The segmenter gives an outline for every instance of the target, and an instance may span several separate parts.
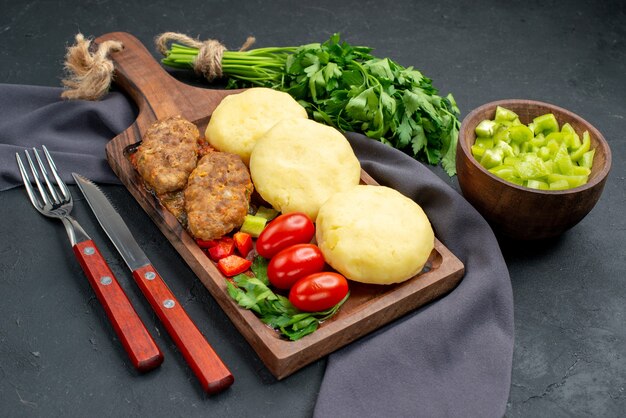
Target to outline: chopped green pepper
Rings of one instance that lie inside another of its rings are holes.
[[[496,107],[495,120],[498,121],[512,121],[519,117],[518,116],[518,115],[512,111],[503,107],[499,106]]]
[[[524,125],[517,125],[509,127],[509,137],[511,141],[519,144],[528,141],[532,139],[534,135],[532,131],[528,126]]]
[[[477,139],[476,137],[475,145],[476,145],[483,148],[491,148],[494,146],[494,142],[492,138],[488,138],[478,137]]]
[[[554,132],[558,132],[559,130],[558,122],[554,114],[550,113],[549,114],[545,114],[537,117],[533,119],[534,129],[534,134],[542,133],[543,131],[544,134]]]
[[[537,153],[537,154],[542,160],[547,161],[551,159],[553,154],[551,153],[549,148],[547,146],[543,146],[541,147],[540,147]]]
[[[566,180],[562,179],[551,183],[549,185],[549,189],[552,190],[564,190],[570,188],[569,184]]]
[[[497,126],[497,124],[495,121],[487,120],[483,120],[483,121],[479,123],[477,127],[475,129],[476,135],[479,137],[489,137],[493,136],[494,133]]]
[[[584,153],[582,157],[579,161],[579,165],[583,167],[585,167],[591,169],[595,152],[595,150],[591,150],[589,151]]]
[[[502,164],[503,158],[502,151],[497,149],[486,149],[480,161],[483,166],[488,169],[495,167]]]
[[[569,123],[564,123],[560,129],[556,117],[550,113],[536,117],[527,125],[522,124],[515,113],[503,107],[497,107],[494,120],[482,120],[475,129],[477,137],[471,148],[473,156],[491,173],[512,183],[539,190],[562,190],[581,186],[587,182],[593,163],[594,151],[591,147],[591,139],[588,131],[583,132],[582,139]]]
[[[244,219],[244,221],[239,231],[250,234],[252,237],[257,238],[263,230],[267,222],[266,218],[259,216],[247,214]]]
[[[483,156],[486,148],[484,147],[479,146],[475,144],[476,145],[472,145],[471,149],[474,156],[474,157],[478,158]]]
[[[254,216],[258,216],[267,219],[267,221],[269,221],[276,217],[279,213],[279,211],[271,207],[260,206],[257,210]]]
[[[588,131],[583,132],[583,140],[581,145],[574,151],[570,154],[571,160],[575,161],[579,161],[582,158],[583,154],[590,150],[590,137]]]
[[[562,181],[566,181],[568,185],[568,188],[572,188],[580,186],[586,183],[587,179],[587,176],[567,175],[555,173],[548,175],[548,179],[551,184]]]
[[[568,149],[574,150],[579,148],[581,145],[580,137],[575,131],[573,127],[569,123],[565,123],[561,128],[561,133],[565,135],[567,146],[568,144]]]
[[[531,179],[532,180],[528,180],[527,185],[527,187],[540,190],[548,190],[549,188],[549,184],[545,182]]]

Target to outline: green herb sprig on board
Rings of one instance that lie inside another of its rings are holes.
[[[304,106],[312,118],[319,122],[330,125],[344,132],[357,132],[401,150],[421,161],[434,165],[440,164],[450,176],[456,175],[455,158],[460,125],[459,118],[460,112],[452,95],[440,96],[431,79],[412,67],[404,67],[388,58],[377,58],[371,54],[372,48],[351,45],[341,41],[339,34],[334,34],[324,43],[316,43],[295,47],[279,47],[261,48],[244,51],[224,51],[221,62],[222,73],[228,80],[227,88],[240,88],[261,86],[287,92]],[[162,61],[164,65],[177,68],[192,68],[198,52],[198,48],[173,43]]]
[[[293,341],[297,340],[315,331],[323,321],[333,316],[348,298],[349,294],[335,306],[323,312],[303,312],[294,307],[286,297],[275,293],[268,287],[267,268],[268,260],[258,256],[256,256],[251,267],[254,277],[242,274],[236,276],[227,283],[227,289],[230,296],[242,307],[253,311],[259,317],[262,322],[278,331],[283,335]]]

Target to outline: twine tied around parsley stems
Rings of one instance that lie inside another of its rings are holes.
[[[164,56],[168,56],[168,42],[176,42],[184,46],[197,49],[197,55],[193,61],[192,67],[196,73],[205,77],[209,82],[222,77],[222,58],[224,53],[227,49],[223,44],[216,40],[212,39],[201,41],[181,33],[173,32],[165,32],[155,37],[155,43],[157,48]],[[244,51],[254,44],[255,38],[250,35],[238,51]]]
[[[90,40],[86,39],[80,32],[75,37],[75,44],[68,48],[66,53],[64,67],[69,76],[61,81],[66,88],[60,96],[68,99],[99,100],[109,89],[113,78],[114,64],[108,57],[109,53],[123,50],[123,45],[120,41],[110,40],[100,43],[95,49]]]

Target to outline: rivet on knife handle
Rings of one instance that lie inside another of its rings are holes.
[[[181,352],[183,356],[201,383],[204,390],[211,394],[218,393],[229,387],[234,381],[234,377],[207,341],[162,279],[151,264],[133,270],[133,276],[138,285]]]
[[[117,335],[130,358],[134,367],[141,372],[146,372],[159,366],[163,360],[163,355],[156,344],[132,305],[99,251],[92,240],[88,240],[77,243],[73,248],[73,250],[97,297],[104,309]]]

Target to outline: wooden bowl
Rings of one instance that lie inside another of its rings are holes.
[[[602,192],[611,166],[611,151],[603,135],[591,124],[579,116],[567,110],[554,105],[537,101],[512,99],[487,103],[475,109],[464,118],[459,135],[456,163],[458,181],[464,197],[477,209],[490,224],[496,233],[517,240],[536,240],[558,236],[581,221],[594,207]],[[573,189],[556,191],[536,190],[516,185],[499,178],[480,165],[470,151],[476,139],[475,128],[480,121],[494,118],[496,106],[502,106],[517,113],[522,123],[528,124],[534,117],[553,112],[560,125],[568,121],[580,135],[587,129],[591,139],[591,147],[596,149],[591,173],[587,184]]]

